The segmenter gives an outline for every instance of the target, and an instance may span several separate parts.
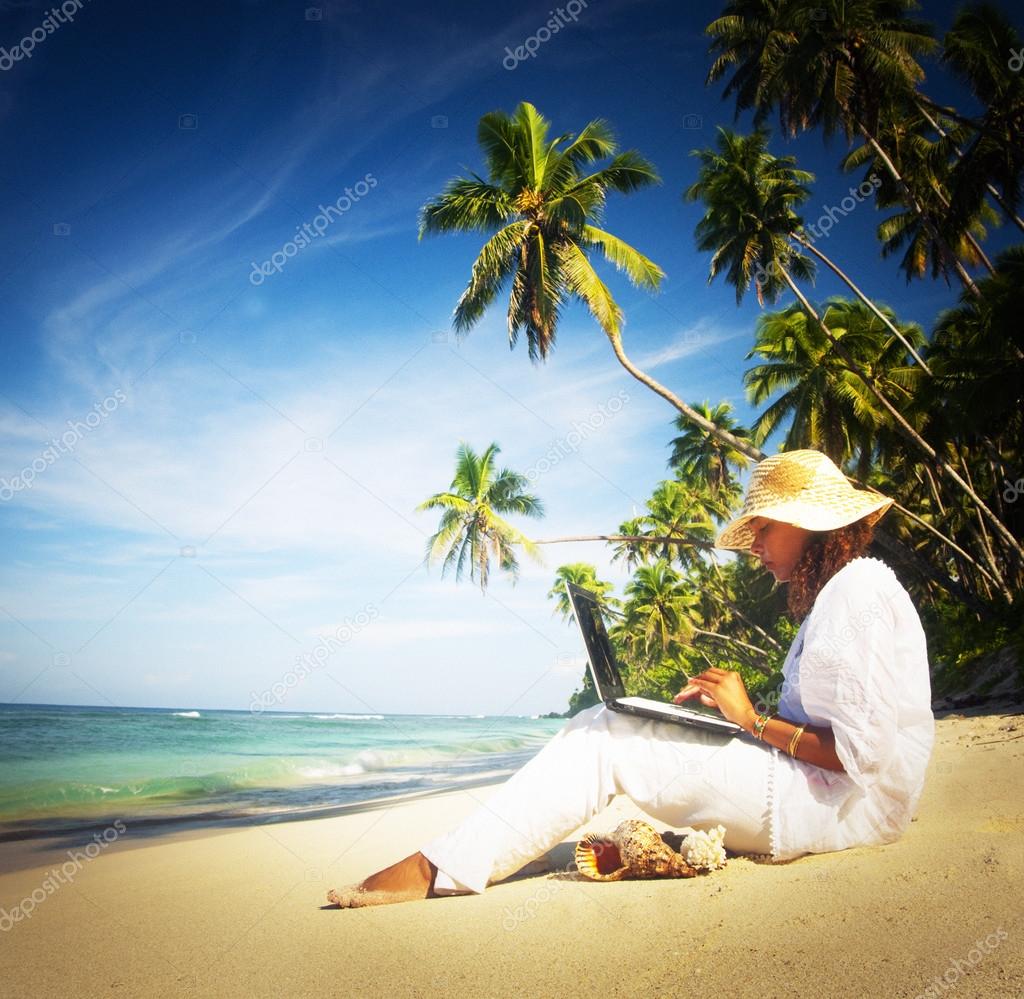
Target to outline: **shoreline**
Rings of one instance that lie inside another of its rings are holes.
[[[725,869],[691,879],[597,883],[582,878],[572,867],[573,846],[584,832],[609,830],[624,817],[645,817],[623,795],[548,851],[546,872],[526,869],[476,895],[424,900],[360,910],[326,908],[326,891],[355,881],[409,854],[468,815],[498,782],[364,807],[346,814],[240,828],[207,828],[114,843],[5,931],[3,917],[39,887],[48,870],[44,864],[9,871],[8,862],[27,841],[0,844],[0,971],[12,994],[34,997],[70,991],[77,996],[297,996],[350,995],[428,996],[448,992],[462,996],[645,995],[715,994],[744,997],[807,993],[930,998],[951,990],[965,996],[1007,996],[1024,991],[1024,916],[1018,903],[1024,890],[1024,715],[973,710],[937,717],[935,746],[918,815],[897,843],[803,857],[777,866],[731,856]]]
[[[457,787],[441,787],[372,798],[338,805],[313,806],[307,809],[249,815],[202,813],[194,818],[183,816],[169,819],[143,816],[127,819],[114,813],[95,822],[86,822],[64,831],[43,829],[29,835],[14,835],[0,832],[0,872],[9,873],[31,867],[39,867],[65,860],[68,850],[79,849],[93,841],[92,837],[119,822],[125,824],[127,832],[123,840],[119,838],[118,852],[251,829],[312,821],[324,821],[365,812],[372,812],[415,801],[458,794],[462,790],[484,792],[501,784],[503,779],[486,777],[460,783]]]

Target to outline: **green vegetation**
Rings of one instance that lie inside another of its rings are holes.
[[[998,648],[1023,649],[1019,607],[1024,578],[1024,245],[990,256],[983,243],[996,224],[1024,233],[1020,210],[1024,149],[1024,74],[1007,64],[1024,43],[1004,13],[988,3],[967,4],[941,42],[904,0],[732,0],[711,24],[709,85],[722,80],[739,113],[753,112],[753,130],[745,134],[720,126],[712,147],[696,150],[697,178],[681,196],[704,207],[694,235],[698,250],[710,253],[709,281],[722,275],[740,302],[750,289],[766,309],[788,294],[794,301],[763,313],[756,324],[743,385],[759,414],[750,429],[737,424],[728,403],[685,402],[634,365],[624,351],[622,312],[588,256],[598,251],[639,287],[656,290],[665,271],[599,225],[608,193],[629,194],[657,181],[655,168],[636,151],[619,152],[610,126],[600,119],[549,141],[549,123],[531,104],[483,116],[477,132],[488,175],[456,178],[420,212],[420,235],[471,231],[488,237],[455,310],[455,330],[466,334],[507,288],[509,343],[525,330],[531,361],[542,362],[554,347],[560,311],[571,298],[585,305],[629,374],[675,407],[669,478],[654,485],[644,513],[622,524],[610,544],[633,574],[620,600],[587,563],[563,565],[550,595],[566,615],[560,584],[568,578],[600,595],[631,693],[672,694],[685,676],[712,663],[740,670],[754,698],[770,698],[795,627],[771,578],[745,557],[720,562],[710,542],[742,498],[738,476],[775,434],[784,448],[815,447],[828,453],[854,481],[893,497],[897,504],[876,533],[875,551],[895,568],[922,611],[938,692],[965,686],[973,663]],[[783,140],[812,130],[843,133],[852,145],[836,168],[865,173],[853,202],[870,201],[884,216],[877,228],[878,250],[910,279],[958,282],[960,303],[937,316],[928,332],[872,297],[843,254],[842,218],[829,218],[829,256],[818,245],[825,224],[801,217],[816,178],[789,156],[773,154],[767,123],[777,117]],[[513,572],[512,544],[532,545],[496,514],[540,512],[537,499],[522,496],[523,481],[492,494],[481,484],[489,467],[458,472],[452,490],[424,503],[446,510],[430,549],[487,584],[487,551]],[[972,105],[962,111],[933,102],[923,87],[928,74],[950,73],[967,87]],[[820,266],[842,279],[851,294],[815,302],[810,289]],[[594,702],[587,677],[569,713]]]

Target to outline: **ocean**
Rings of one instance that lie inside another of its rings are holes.
[[[0,841],[55,835],[82,829],[101,828],[118,820],[130,825],[232,824],[238,821],[268,821],[323,814],[369,801],[502,781],[526,763],[565,723],[564,719],[506,716],[316,713],[0,704]]]

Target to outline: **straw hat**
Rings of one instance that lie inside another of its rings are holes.
[[[813,531],[829,531],[863,519],[874,525],[892,505],[893,500],[868,491],[855,489],[828,456],[817,450],[805,449],[779,453],[763,460],[754,467],[742,510],[721,532],[715,543],[718,548],[748,550],[754,539],[754,531],[746,524],[755,517],[765,517]]]

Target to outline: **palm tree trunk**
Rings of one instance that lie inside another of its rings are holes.
[[[964,236],[985,268],[986,268],[990,275],[995,276],[996,271],[991,261],[973,235],[969,232],[964,231]],[[943,203],[944,207],[948,210],[950,206],[948,200],[940,194],[940,199]]]
[[[693,634],[695,635],[714,638],[729,642],[755,652],[766,657],[770,655],[768,651],[727,635],[696,628],[693,628]],[[756,661],[749,662],[753,667],[767,676],[772,676],[774,672],[772,667]]]
[[[925,441],[875,385],[873,379],[860,368],[844,347],[827,326],[793,280],[786,267],[779,267],[783,278],[806,312],[820,327],[840,357],[846,362],[850,371],[857,375],[873,395],[891,416],[902,435],[922,451],[966,493],[989,521],[994,530],[1017,557],[1024,563],[1024,549],[1015,537],[968,484],[963,480],[952,466],[938,455],[936,451]]]
[[[986,268],[990,274],[994,276],[996,272],[992,263],[981,247],[974,235],[965,228],[963,235],[971,246],[978,258]],[[932,188],[944,208],[949,211],[951,206],[949,200],[942,191],[937,184],[933,183]]]
[[[622,347],[620,334],[616,333],[607,333],[617,358],[622,365],[632,376],[671,404],[692,422],[721,441],[740,451],[755,461],[762,461],[767,455],[755,446],[739,438],[710,421],[680,399],[668,389],[634,365],[625,354]]]
[[[989,574],[985,567],[981,564],[951,538],[944,534],[921,517],[894,501],[893,507],[925,530],[934,535],[953,551],[958,560],[959,569],[963,574],[964,566],[959,560],[971,565],[983,576],[987,576],[992,583],[1002,589],[1003,585],[1001,577],[994,577]],[[928,466],[924,466],[932,487],[932,491],[937,501],[941,512],[941,501],[938,501],[938,494],[935,489],[931,471]]]
[[[992,572],[999,576],[999,571],[996,566],[995,554],[993,550],[990,536],[985,526],[983,518],[976,512],[981,539],[981,549],[987,563]],[[958,448],[957,449],[966,479],[973,487],[970,471],[963,452]],[[1008,603],[1012,603],[1012,595],[1007,587],[1001,586],[1001,591]]]
[[[713,595],[731,610],[745,623],[751,628],[756,631],[767,641],[778,650],[782,649],[781,644],[770,634],[750,618],[736,605],[730,600],[719,592]],[[711,564],[714,571],[717,582],[724,586],[720,568],[715,560],[711,560]]]
[[[663,398],[703,429],[751,457],[757,462],[767,456],[759,449],[738,438],[709,421],[684,403],[672,392],[634,365],[624,352],[619,333],[607,334],[619,363],[637,380]],[[897,557],[913,565],[926,577],[930,579],[944,590],[967,603],[979,613],[990,617],[992,612],[976,600],[958,583],[945,572],[933,565],[894,537],[880,529],[874,532],[880,543]]]
[[[990,194],[1009,220],[1024,232],[1024,221],[1008,205],[1000,193],[990,182],[986,182],[986,187]],[[948,138],[948,134],[943,129],[937,120],[933,118],[921,103],[917,102],[918,109],[937,133],[944,138]],[[953,149],[959,159],[963,159],[964,155],[958,144],[953,143]]]
[[[532,544],[539,545],[561,543],[594,541],[625,542],[665,543],[685,544],[707,551],[714,550],[714,544],[695,538],[676,535],[670,536],[610,535],[599,534],[595,535],[572,536],[549,539],[533,540]]]
[[[897,564],[903,562],[920,572],[923,577],[936,584],[939,588],[970,607],[982,619],[992,620],[995,615],[993,609],[980,601],[959,582],[951,578],[948,574],[921,557],[915,550],[905,545],[885,531],[875,530],[874,539],[878,546],[890,555]]]
[[[930,494],[941,518],[945,519],[946,510],[941,498],[936,480],[931,468],[926,463],[921,463],[918,470],[918,481],[921,481],[920,471],[923,470],[924,478],[927,482]],[[954,557],[956,563],[958,578],[964,581],[967,577],[966,565],[969,558],[960,550],[955,550]],[[923,525],[928,523],[921,518],[917,521]],[[957,549],[960,546],[953,546]]]
[[[799,243],[810,251],[836,274],[889,330],[906,348],[917,363],[928,375],[932,376],[932,371],[910,343],[898,329],[832,260],[815,247],[812,242],[798,233],[793,236]]]
[[[858,121],[858,129],[872,148],[902,192],[912,210],[918,215],[929,234],[945,256],[947,261],[952,263],[955,271],[963,284],[974,297],[980,298],[981,294],[975,283],[947,243],[938,233],[924,212],[919,202],[894,164],[870,131]]]

